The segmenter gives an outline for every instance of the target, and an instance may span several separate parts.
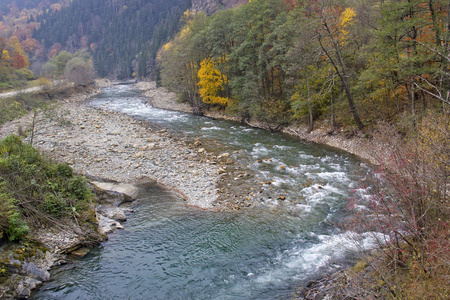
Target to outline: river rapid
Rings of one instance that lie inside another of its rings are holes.
[[[172,135],[189,139],[200,139],[212,151],[218,154],[227,152],[247,177],[236,178],[227,185],[231,188],[235,185],[249,191],[254,206],[234,212],[212,212],[186,206],[183,200],[158,185],[142,185],[138,204],[130,214],[124,230],[111,234],[108,241],[93,250],[85,257],[53,271],[51,280],[35,293],[34,299],[285,299],[293,297],[297,286],[343,263],[362,246],[369,249],[373,245],[370,233],[356,233],[338,229],[337,225],[347,216],[346,203],[350,197],[366,197],[370,191],[360,188],[360,182],[368,176],[370,168],[352,155],[327,147],[302,142],[293,137],[248,127],[238,123],[153,108],[147,104],[138,91],[130,85],[111,86],[86,104],[93,107],[117,111],[148,122],[152,128],[167,129]]]

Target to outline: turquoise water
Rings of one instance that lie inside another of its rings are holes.
[[[142,186],[141,196],[134,213],[130,213],[124,230],[110,235],[110,239],[82,259],[52,272],[53,280],[42,287],[35,295],[35,299],[287,299],[294,295],[296,287],[311,277],[317,276],[340,263],[356,249],[355,239],[370,247],[372,239],[366,234],[359,234],[339,230],[336,226],[346,214],[346,200],[355,194],[363,195],[368,192],[359,188],[359,183],[369,172],[369,168],[352,156],[326,147],[301,142],[287,135],[274,134],[235,123],[157,109],[145,105],[138,92],[131,86],[117,86],[106,89],[103,94],[91,101],[89,105],[119,111],[149,122],[153,127],[166,128],[174,135],[199,138],[205,141],[215,140],[217,152],[234,152],[233,159],[253,175],[247,185],[270,180],[274,182],[261,193],[260,205],[251,209],[226,213],[210,212],[187,207],[182,200],[157,185]],[[285,201],[267,195],[271,193],[287,195]]]

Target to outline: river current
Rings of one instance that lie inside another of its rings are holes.
[[[89,101],[88,105],[127,114],[150,123],[152,127],[169,130],[173,135],[206,141],[214,141],[215,151],[233,153],[233,159],[252,174],[254,183],[270,181],[274,193],[283,194],[285,199],[263,195],[258,206],[236,212],[213,212],[187,207],[182,200],[160,186],[154,185],[142,186],[139,203],[124,225],[125,229],[111,234],[108,241],[95,248],[85,257],[52,271],[52,280],[35,293],[34,299],[291,299],[298,285],[335,267],[343,262],[362,246],[371,248],[372,242],[369,233],[356,233],[339,229],[336,225],[347,215],[346,204],[350,197],[365,197],[369,191],[360,188],[360,183],[370,171],[365,164],[353,156],[335,149],[304,142],[290,136],[252,128],[237,123],[153,108],[145,103],[139,92],[129,85],[107,87],[103,93]]]

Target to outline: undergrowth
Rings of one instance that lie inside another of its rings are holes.
[[[57,98],[61,99],[69,96],[76,92],[71,86],[56,86],[46,85],[42,91],[35,93],[19,93],[15,96],[7,98],[1,99],[0,104],[0,125],[23,116],[36,109],[43,108],[48,111],[48,103],[53,99]]]
[[[364,203],[365,209],[361,209],[357,199],[348,206],[353,210],[354,219],[349,224],[349,229],[357,231],[376,232],[374,237],[380,249],[373,257],[364,257],[363,261],[372,276],[371,285],[363,286],[366,290],[378,290],[381,298],[404,299],[450,299],[450,293],[450,183],[450,117],[448,113],[441,114],[430,113],[417,123],[414,131],[405,135],[399,135],[397,129],[389,125],[380,125],[375,141],[386,149],[386,153],[378,153],[380,165],[376,178],[370,185],[373,193],[371,198]]]
[[[12,135],[0,141],[0,199],[0,236],[5,236],[11,241],[23,240],[35,229],[44,226],[63,228],[70,222],[77,224],[90,218],[90,206],[94,196],[85,179],[74,174],[72,169],[68,164],[57,163],[42,155],[33,147],[24,143],[18,136]]]

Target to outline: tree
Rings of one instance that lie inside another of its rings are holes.
[[[21,45],[22,49],[26,52],[25,53],[31,54],[38,46],[38,41],[32,38],[28,38],[22,42]]]
[[[158,56],[161,63],[161,80],[162,84],[179,95],[182,100],[191,104],[195,113],[201,114],[203,103],[198,94],[198,73],[201,61],[208,56],[208,50],[204,47],[206,43],[206,37],[200,33],[206,26],[207,19],[204,13],[193,14],[186,10],[184,17],[185,25],[173,40],[163,46]]]
[[[12,36],[9,40],[11,48],[13,49],[11,59],[13,68],[17,69],[28,68],[30,65],[28,57],[23,50],[19,41],[16,36]]]
[[[93,69],[92,58],[90,54],[87,50],[77,51],[66,63],[64,69],[64,77],[75,84],[75,86],[83,86],[88,85],[93,83],[95,77]]]
[[[355,14],[355,12],[350,8],[343,10],[342,7],[335,5],[322,3],[318,8],[319,10],[319,25],[317,29],[317,36],[319,43],[327,58],[329,60],[341,82],[346,95],[349,106],[354,120],[360,131],[364,126],[360,118],[351,89],[350,81],[349,77],[350,73],[347,67],[343,51],[343,46],[347,41],[347,27],[351,22]]]
[[[1,59],[1,65],[8,67],[10,67],[11,59],[11,58],[8,51],[5,48],[2,52]]]
[[[201,62],[200,68],[198,72],[198,76],[199,80],[198,84],[200,87],[199,92],[202,99],[204,103],[211,104],[217,104],[223,106],[227,106],[228,102],[228,98],[220,96],[223,92],[224,88],[223,85],[227,78],[215,67],[215,63],[211,59],[207,58]]]

